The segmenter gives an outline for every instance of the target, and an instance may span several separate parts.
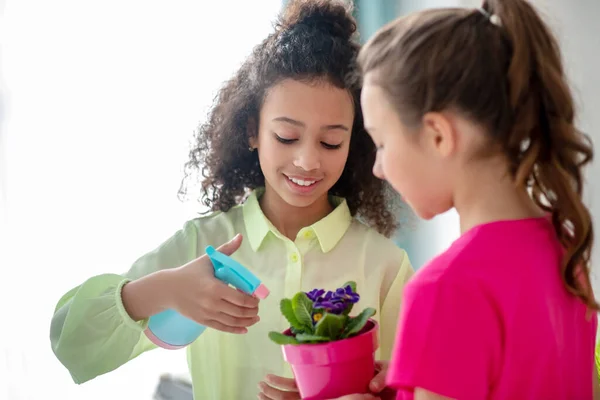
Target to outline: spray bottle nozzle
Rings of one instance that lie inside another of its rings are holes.
[[[214,267],[216,277],[225,283],[229,284],[242,291],[248,294],[253,295],[261,299],[265,298],[269,295],[269,291],[266,287],[258,278],[242,265],[230,257],[218,251],[211,246],[206,247],[206,253],[212,262]]]

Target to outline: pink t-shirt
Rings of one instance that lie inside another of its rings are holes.
[[[420,270],[406,287],[394,351],[388,374],[388,385],[398,390],[398,399],[412,399],[414,388],[418,387],[445,396],[462,400],[503,399],[591,399],[594,373],[594,346],[597,320],[594,312],[590,317],[583,302],[569,293],[561,280],[560,267],[562,250],[549,220],[544,217],[520,220],[493,222],[476,227],[464,234],[446,251]]]

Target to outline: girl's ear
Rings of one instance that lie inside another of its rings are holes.
[[[247,134],[248,138],[249,148],[252,151],[258,148],[258,125],[257,121],[253,118],[249,118],[247,125]]]
[[[457,136],[455,128],[450,119],[442,113],[434,112],[424,114],[422,121],[422,126],[421,139],[427,150],[440,157],[445,158],[451,155],[455,152],[457,144]]]
[[[252,151],[256,150],[258,147],[258,141],[256,136],[253,136],[249,137],[249,150]]]

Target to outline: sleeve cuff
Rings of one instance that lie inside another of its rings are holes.
[[[131,279],[123,279],[118,285],[115,292],[115,303],[120,316],[124,324],[128,327],[132,329],[141,333],[147,328],[148,320],[146,319],[140,321],[136,321],[131,318],[125,309],[122,299],[122,289],[124,285],[131,281]]]

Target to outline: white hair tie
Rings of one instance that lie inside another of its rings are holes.
[[[494,14],[490,14],[489,12],[482,8],[478,8],[478,11],[484,15],[491,23],[497,26],[501,26],[501,21],[498,15]]]

